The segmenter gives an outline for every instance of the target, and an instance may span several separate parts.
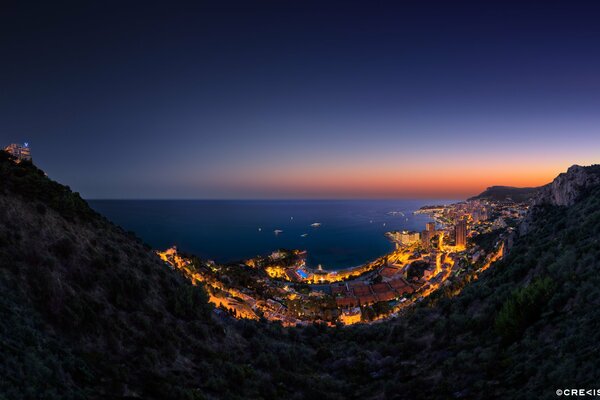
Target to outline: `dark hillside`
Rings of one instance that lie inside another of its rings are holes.
[[[131,399],[135,398],[178,399],[294,399],[509,398],[513,399],[554,398],[556,388],[593,387],[600,377],[600,366],[596,356],[600,348],[600,306],[600,185],[569,186],[569,199],[576,199],[572,206],[539,205],[529,216],[527,234],[519,238],[507,257],[475,279],[468,277],[390,322],[337,329],[318,325],[287,329],[272,323],[233,320],[214,311],[201,288],[192,286],[177,272],[169,269],[140,241],[92,211],[78,195],[52,181],[30,163],[15,164],[0,151],[0,350],[0,399]],[[593,168],[578,177],[598,174]]]
[[[470,198],[469,200],[485,199],[495,201],[504,201],[511,200],[515,202],[525,202],[531,200],[540,188],[521,188],[506,186],[491,186],[478,195]]]
[[[193,286],[178,272],[170,269],[144,244],[90,209],[85,201],[66,187],[50,180],[38,169],[29,163],[16,164],[0,151],[0,344],[3,356],[0,365],[0,399],[149,399],[233,399],[250,398],[277,399],[293,395],[336,399],[351,396],[353,385],[344,386],[318,367],[317,350],[305,345],[296,331],[283,330],[280,326],[232,320],[215,312],[202,288]]]
[[[0,263],[2,295],[2,342],[17,358],[7,358],[0,378],[8,398],[17,398],[16,393],[52,393],[94,394],[97,386],[103,386],[110,382],[109,391],[134,393],[144,386],[158,382],[153,376],[159,374],[166,376],[193,372],[187,365],[192,363],[190,345],[210,347],[187,338],[192,335],[219,338],[219,329],[211,322],[205,294],[201,288],[191,286],[174,272],[169,270],[139,241],[108,222],[90,209],[80,197],[65,187],[47,179],[42,172],[29,163],[14,164],[0,152]]]

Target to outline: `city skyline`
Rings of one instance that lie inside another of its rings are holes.
[[[598,164],[600,85],[596,72],[600,67],[600,56],[592,50],[600,38],[599,5],[587,3],[520,2],[518,7],[505,2],[468,2],[452,5],[442,2],[379,3],[365,8],[364,3],[322,4],[314,2],[286,3],[167,5],[150,2],[139,5],[97,4],[45,5],[32,9],[13,4],[2,12],[1,32],[12,40],[0,42],[0,49],[11,62],[0,66],[5,89],[0,96],[0,145],[30,142],[34,161],[53,178],[71,186],[86,198],[253,198],[419,198],[464,199],[494,185],[528,187],[544,185],[573,164]]]

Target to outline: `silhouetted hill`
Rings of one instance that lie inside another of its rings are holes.
[[[356,386],[338,380],[319,368],[320,346],[305,343],[298,330],[285,330],[279,325],[234,320],[220,314],[209,304],[204,289],[192,285],[178,272],[167,267],[152,251],[133,235],[114,225],[88,207],[87,203],[67,187],[52,181],[30,163],[15,164],[4,151],[0,151],[0,331],[0,399],[239,399],[243,398],[278,399],[299,393],[310,398],[338,399],[350,397]]]
[[[210,313],[203,290],[188,284],[186,280],[169,270],[136,238],[113,225],[89,208],[79,195],[45,177],[42,171],[28,163],[15,164],[6,158],[6,153],[0,151],[0,260],[2,297],[1,340],[10,357],[5,358],[0,380],[0,385],[7,398],[78,398],[87,398],[112,393],[143,394],[146,389],[161,383],[155,376],[167,377],[182,374],[202,373],[197,368],[182,367],[193,362],[199,346],[208,352],[210,347],[196,339],[210,336],[219,341],[219,330],[209,319]],[[180,393],[180,388],[171,386],[172,393]]]
[[[507,257],[479,276],[448,287],[395,320],[377,324],[331,329],[321,325],[285,329],[275,323],[233,320],[214,311],[201,288],[191,286],[179,273],[166,267],[144,244],[90,209],[78,195],[52,181],[30,163],[14,164],[0,151],[0,350],[0,399],[243,399],[296,399],[509,398],[514,399],[555,398],[556,388],[594,388],[600,376],[600,364],[595,354],[600,350],[600,332],[597,328],[600,312],[600,186],[594,182],[597,170],[591,166],[574,186],[566,176],[557,187],[568,187],[574,201],[568,206],[539,202],[529,216],[527,234],[519,238]]]
[[[539,188],[534,187],[530,188],[521,188],[505,186],[490,186],[483,192],[476,196],[469,198],[469,200],[487,199],[497,201],[504,201],[511,200],[517,202],[525,202],[533,198]]]

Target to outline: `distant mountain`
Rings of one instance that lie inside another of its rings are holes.
[[[147,245],[91,210],[77,194],[44,176],[43,172],[27,162],[15,164],[0,150],[0,399],[9,399],[299,399],[505,399],[556,398],[557,389],[595,388],[600,378],[600,332],[598,328],[600,288],[600,166],[576,167],[561,175],[541,191],[529,214],[526,233],[516,238],[507,256],[474,279],[456,280],[392,321],[334,329],[322,325],[288,328],[264,321],[234,320],[208,305],[206,293],[160,261]]]
[[[485,199],[497,201],[504,201],[511,200],[517,202],[524,202],[533,198],[539,189],[538,187],[531,187],[521,188],[506,186],[490,186],[483,192],[476,196],[470,198],[467,200],[472,200]]]

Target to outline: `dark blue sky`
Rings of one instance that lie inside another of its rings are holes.
[[[531,185],[544,183],[570,164],[600,162],[600,3],[571,1],[315,2],[308,1],[206,2],[83,2],[9,3],[0,9],[0,142],[31,142],[35,162],[55,179],[68,184],[89,198],[373,197],[465,196],[493,184]]]

